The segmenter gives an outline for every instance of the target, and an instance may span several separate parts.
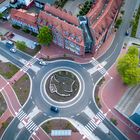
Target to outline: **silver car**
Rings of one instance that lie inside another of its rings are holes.
[[[14,47],[10,49],[11,52],[16,53],[16,47],[15,49]]]

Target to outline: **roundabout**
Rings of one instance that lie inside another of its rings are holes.
[[[80,89],[81,89],[81,83],[77,75],[74,74],[74,73],[67,70],[58,70],[60,71],[56,71],[49,76],[47,77],[45,85],[46,90],[46,94],[53,100],[57,102],[66,102],[71,100],[78,94]]]
[[[83,71],[83,68],[76,64],[71,62],[62,61],[58,61],[53,63],[48,64],[51,65],[55,66],[53,69],[47,71],[43,77],[41,82],[40,85],[40,89],[41,95],[44,101],[48,104],[52,106],[56,106],[63,109],[69,107],[73,106],[80,102],[81,102],[82,99],[85,98],[85,90],[90,90],[89,89],[89,88],[87,89],[85,83],[85,78],[86,78],[90,79],[89,74],[85,71]],[[68,63],[71,65],[75,65],[72,67],[67,67],[63,64]],[[83,78],[83,72],[87,74],[87,76],[86,77],[84,76]],[[56,64],[60,65],[58,66],[56,66]],[[93,89],[92,85],[91,88]],[[92,92],[87,92],[90,93]],[[55,65],[53,64],[55,63]],[[50,65],[49,67],[51,67]]]

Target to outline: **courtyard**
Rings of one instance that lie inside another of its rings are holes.
[[[82,6],[85,2],[86,1],[88,0],[68,0],[66,4],[64,5],[63,9],[65,9],[67,11],[73,13],[71,14],[77,16],[78,15],[80,10],[80,6]]]

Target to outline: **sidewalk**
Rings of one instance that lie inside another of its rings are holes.
[[[0,129],[1,127],[3,122],[5,122],[11,115],[12,117],[12,115],[9,110],[8,107],[5,112],[4,112],[0,118]]]
[[[49,47],[42,47],[40,51],[40,56],[37,56],[41,58],[42,57],[47,58],[49,55],[49,59],[60,58],[60,57],[64,57],[64,55],[65,53],[67,57],[69,57],[73,58],[75,62],[84,63],[89,63],[93,56],[96,58],[98,58],[106,52],[109,48],[115,36],[115,33],[112,33],[106,41],[94,55],[93,54],[85,54],[85,56],[79,56],[74,53],[69,51],[70,50],[64,49],[52,43]]]
[[[107,117],[110,118],[114,118],[116,119],[118,124],[117,127],[128,137],[132,140],[136,140],[140,139],[140,135],[137,134],[139,128],[136,126],[130,121],[122,115],[117,111],[116,111],[114,107],[115,107],[125,92],[128,88],[127,86],[123,84],[121,79],[116,69],[116,63],[110,68],[109,72],[108,70],[110,76],[114,78],[112,79],[107,75],[105,76],[105,80],[103,84],[101,86],[99,92],[99,96],[102,108],[101,108],[104,113],[110,109],[111,111],[109,112]],[[122,49],[120,56],[121,56],[126,53],[127,49]]]
[[[11,113],[14,117],[16,114],[15,112],[19,112],[18,111],[21,107],[21,106],[16,95],[16,94],[10,84],[10,83],[5,80],[1,75],[0,78],[0,83],[5,83],[1,85],[3,86],[0,86],[1,92],[3,95],[6,101],[8,107],[11,112]]]

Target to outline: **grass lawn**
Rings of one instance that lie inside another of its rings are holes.
[[[25,103],[29,95],[30,89],[30,80],[27,74],[26,74],[23,76],[17,81],[16,82],[13,86],[14,89],[19,100],[19,101],[21,104],[22,105]]]
[[[9,62],[6,63],[0,62],[0,76],[1,74],[4,78],[9,79],[16,73],[18,72],[19,68]]]
[[[0,116],[4,113],[7,107],[6,102],[1,92],[0,95]]]
[[[6,122],[2,123],[2,127],[0,129],[0,135],[1,137],[3,133],[12,120],[13,118],[14,117],[9,117],[11,118],[8,118]]]
[[[31,49],[27,47],[26,48],[25,50],[20,50],[23,51],[28,54],[32,56],[33,56],[38,52],[40,51],[41,47],[42,46],[38,46],[36,47],[34,48],[36,49]],[[19,47],[18,49],[20,49]]]

